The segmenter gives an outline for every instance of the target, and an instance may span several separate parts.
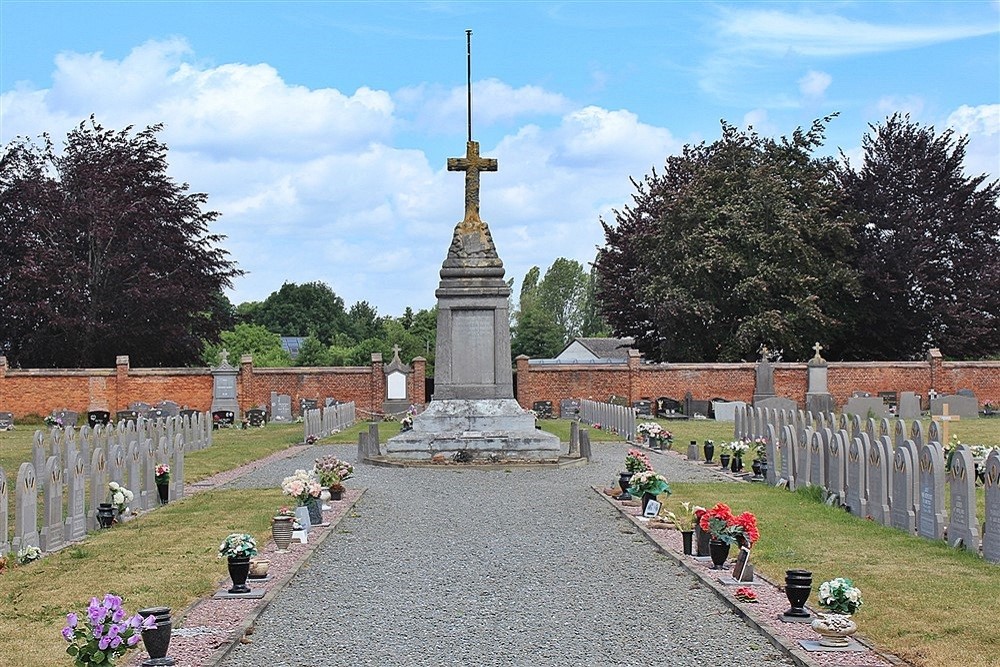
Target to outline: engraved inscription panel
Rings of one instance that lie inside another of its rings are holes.
[[[460,385],[495,384],[494,329],[494,310],[457,310],[452,312],[452,374],[453,382]]]

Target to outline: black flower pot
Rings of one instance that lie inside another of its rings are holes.
[[[633,473],[626,471],[620,473],[619,481],[619,485],[623,493],[616,497],[617,500],[627,500],[631,499],[631,495],[629,494],[628,490]]]
[[[310,498],[310,499],[307,505],[311,525],[316,526],[320,526],[323,522],[322,510],[320,501],[316,498]]]
[[[695,532],[696,534],[696,539],[695,543],[696,547],[696,556],[701,557],[706,557],[710,556],[710,532],[703,530],[700,526],[700,524],[696,524]]]
[[[687,531],[682,531],[683,549],[683,553],[686,555],[692,555],[693,549],[693,537],[694,531],[689,530]]]
[[[160,505],[168,504],[169,498],[169,485],[168,481],[163,483],[157,483],[156,486],[159,498]]]
[[[732,473],[737,473],[743,471],[743,463],[741,455],[734,455],[731,460],[730,469]]]
[[[731,454],[720,454],[720,464],[723,469],[728,468],[730,465]]]
[[[706,463],[711,463],[714,456],[715,447],[713,442],[707,441],[703,445],[704,455]]]
[[[175,665],[174,660],[166,656],[171,638],[172,630],[172,621],[169,607],[153,607],[138,610],[138,614],[144,618],[151,616],[156,620],[153,628],[142,630],[141,637],[145,648],[150,658],[142,663],[143,667],[166,666]]]
[[[723,540],[711,539],[709,543],[709,549],[710,555],[713,565],[711,569],[716,570],[721,570],[725,569],[725,563],[728,558],[731,545]]]
[[[97,520],[100,528],[106,529],[111,527],[113,525],[115,514],[114,506],[109,503],[101,503],[98,505],[97,516]]]
[[[228,569],[230,577],[233,582],[233,587],[227,591],[232,594],[248,593],[252,590],[245,584],[249,574],[250,564],[250,556],[243,557],[228,557]]]
[[[758,460],[753,460],[751,468],[752,466],[753,473],[755,477],[762,477],[762,463]]]
[[[794,569],[786,571],[785,584],[785,592],[791,606],[783,615],[795,619],[810,619],[810,613],[804,608],[811,591],[812,575],[810,571]]]

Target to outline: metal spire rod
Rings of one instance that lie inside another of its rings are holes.
[[[472,29],[466,29],[467,41],[467,95],[468,101],[467,105],[468,109],[468,141],[472,142],[472,88],[471,65],[471,39]]]

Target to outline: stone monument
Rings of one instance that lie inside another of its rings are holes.
[[[818,342],[814,345],[815,355],[808,363],[808,379],[806,399],[806,411],[816,413],[833,413],[835,408],[834,400],[827,387],[828,369],[827,361],[821,357],[820,352],[823,348]]]
[[[498,171],[496,159],[480,157],[478,142],[472,141],[470,85],[470,119],[466,155],[462,158],[448,158],[448,171],[465,171],[465,216],[455,227],[447,256],[440,271],[440,283],[436,292],[438,311],[435,371],[435,392],[426,410],[414,418],[412,429],[388,440],[385,453],[389,459],[428,459],[437,454],[452,456],[460,452],[470,453],[473,459],[500,459],[557,460],[560,454],[560,443],[557,437],[535,429],[535,417],[519,405],[513,394],[509,323],[509,288],[503,279],[504,268],[486,223],[479,215],[480,171]]]

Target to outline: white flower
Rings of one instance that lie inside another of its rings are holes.
[[[112,491],[117,491],[121,488],[119,484],[113,481],[109,483],[109,489]]]
[[[115,505],[121,505],[125,500],[124,496],[121,492],[117,492],[113,494],[112,500]]]
[[[134,493],[129,490],[125,489],[124,492],[126,500],[130,502],[134,499]]]

